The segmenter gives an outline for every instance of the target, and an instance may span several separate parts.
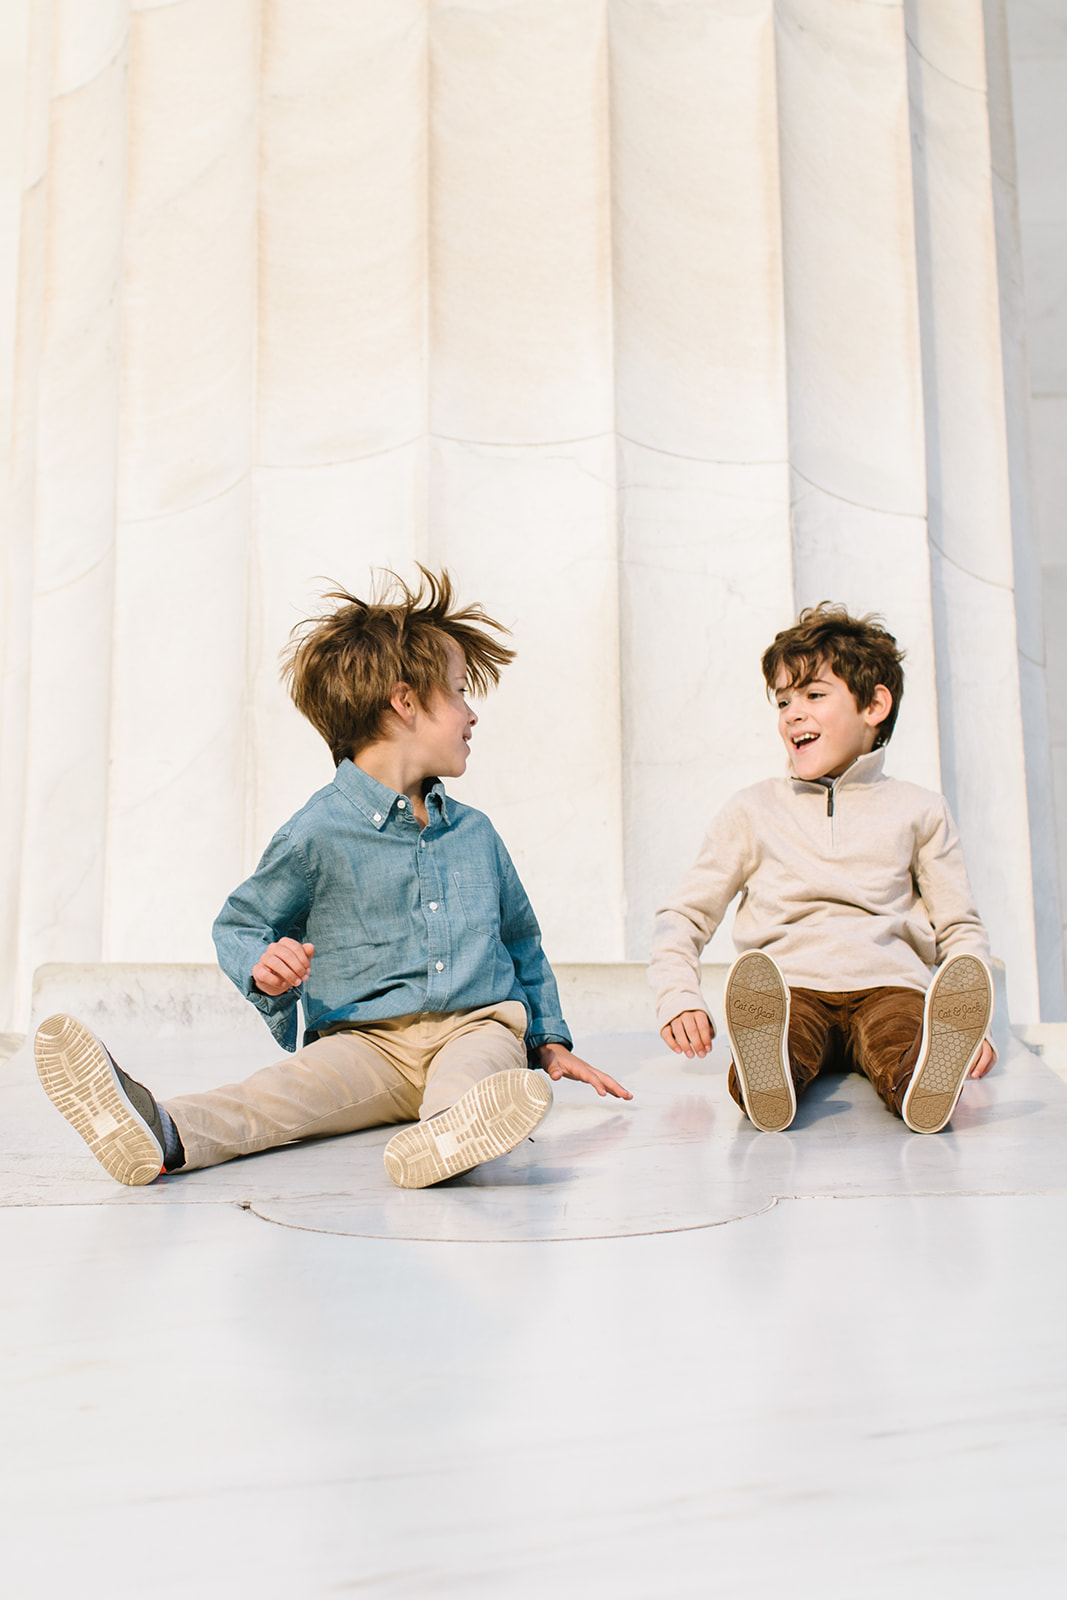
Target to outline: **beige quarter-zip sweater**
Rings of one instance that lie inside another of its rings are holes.
[[[878,750],[857,759],[831,786],[785,777],[766,780],[737,793],[714,818],[695,863],[675,893],[657,912],[649,974],[661,1027],[685,1010],[709,1010],[700,990],[700,955],[736,894],[742,896],[733,931],[737,951],[763,950],[776,960],[790,986],[837,992],[892,985],[926,991],[933,966],[964,950],[989,961],[988,939],[974,904],[956,828],[943,796],[883,774],[884,751]]]

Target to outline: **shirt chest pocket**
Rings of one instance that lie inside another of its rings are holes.
[[[474,873],[456,871],[453,876],[463,913],[464,921],[470,930],[499,936],[500,922],[499,886],[497,882]]]

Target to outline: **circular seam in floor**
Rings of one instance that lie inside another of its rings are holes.
[[[266,1223],[298,1230],[338,1236],[379,1239],[394,1242],[495,1244],[560,1243],[631,1238],[695,1231],[747,1220],[773,1210],[781,1197],[773,1196],[753,1210],[733,1211],[729,1214],[686,1223],[666,1223],[660,1227],[632,1227],[615,1231],[598,1230],[585,1233],[572,1231],[507,1233],[496,1231],[472,1232],[462,1235],[446,1231],[428,1233],[404,1232],[347,1225],[327,1224],[323,1219],[316,1223],[289,1215],[270,1214],[259,1202],[244,1202],[242,1208]]]

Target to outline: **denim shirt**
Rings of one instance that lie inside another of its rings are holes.
[[[333,782],[318,792],[271,840],[254,874],[231,894],[212,928],[220,966],[261,1013],[281,1046],[292,1052],[298,1043],[297,1000],[302,1001],[308,1037],[339,1021],[367,1023],[413,1014],[461,1011],[511,1000],[526,1007],[528,1049],[552,1040],[571,1044],[552,971],[542,950],[539,925],[508,852],[485,815],[448,797],[438,780],[425,796],[429,825],[421,829],[409,800],[384,786],[346,759],[340,764]],[[250,973],[268,945],[286,936],[315,945],[310,975],[303,985],[274,998],[258,992]]]

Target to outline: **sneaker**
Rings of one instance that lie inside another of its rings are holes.
[[[387,1172],[397,1185],[407,1188],[425,1188],[513,1150],[541,1123],[553,1101],[548,1079],[538,1070],[519,1068],[498,1072],[476,1083],[445,1113],[401,1130],[385,1147],[384,1161]]]
[[[160,1113],[151,1092],[121,1071],[103,1044],[75,1018],[60,1014],[48,1018],[38,1029],[34,1049],[38,1074],[49,1099],[80,1135],[111,1176],[126,1185],[146,1185],[160,1175],[164,1165],[164,1134]]]
[[[937,973],[926,995],[922,1040],[918,1060],[903,1101],[902,1116],[908,1127],[919,1133],[938,1133],[949,1121],[970,1070],[977,1059],[994,1010],[992,980],[982,960],[972,955],[958,955],[945,962]]]
[[[787,1053],[789,991],[775,962],[763,952],[751,951],[737,958],[727,978],[724,1006],[727,1028],[746,1113],[760,1131],[779,1132],[789,1127],[796,1113],[796,1096]]]

